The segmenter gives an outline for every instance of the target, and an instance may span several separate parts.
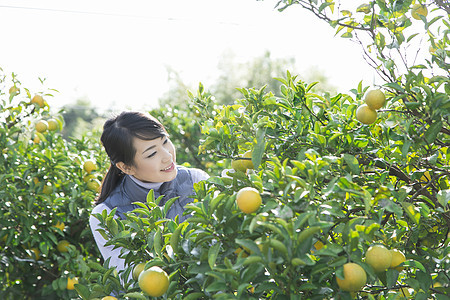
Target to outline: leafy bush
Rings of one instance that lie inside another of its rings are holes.
[[[97,191],[90,190],[83,177],[87,175],[83,170],[83,163],[88,159],[93,159],[98,162],[99,172],[91,175],[100,180],[105,155],[93,149],[99,149],[98,137],[88,137],[69,143],[61,137],[60,131],[64,125],[64,121],[60,114],[52,112],[45,100],[52,94],[36,93],[43,98],[35,98],[35,94],[22,86],[13,73],[12,84],[8,76],[2,75],[1,87],[0,124],[0,141],[2,152],[0,156],[0,229],[0,262],[2,271],[0,277],[2,284],[0,291],[0,299],[42,299],[68,299],[77,295],[75,291],[66,289],[68,277],[84,277],[90,270],[87,264],[88,258],[98,262],[100,256],[88,226],[88,217]],[[51,119],[57,126],[41,132],[36,131],[35,125],[38,121]],[[57,251],[57,244],[64,240],[71,244],[64,252]],[[19,89],[10,93],[10,86]]]

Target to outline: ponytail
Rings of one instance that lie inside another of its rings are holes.
[[[122,178],[124,174],[119,168],[118,169],[114,163],[111,163],[111,165],[104,178],[102,183],[101,190],[100,194],[96,200],[95,203],[97,205],[105,201],[118,184],[121,178]]]

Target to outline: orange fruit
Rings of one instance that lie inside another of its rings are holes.
[[[141,272],[138,278],[138,284],[141,290],[149,295],[153,297],[159,297],[163,295],[167,290],[169,286],[169,278],[166,272],[159,267],[155,266]]]
[[[42,192],[47,195],[50,195],[53,191],[53,187],[50,185],[48,184],[43,187],[43,191]]]
[[[391,249],[390,251],[392,255],[392,258],[390,266],[391,269],[395,269],[400,272],[405,269],[403,268],[405,267],[398,267],[400,264],[406,261],[406,258],[404,254],[400,251],[396,249]]]
[[[43,133],[44,132],[48,129],[48,125],[47,121],[43,120],[38,121],[35,125],[35,128],[37,132]]]
[[[83,169],[88,173],[90,173],[98,168],[97,167],[97,166],[94,161],[90,160],[89,160],[85,161],[85,162],[83,166]]]
[[[55,131],[59,129],[59,124],[57,120],[53,119],[49,119],[47,122],[48,124],[48,130],[51,131]]]
[[[38,260],[40,257],[40,252],[38,248],[31,248],[33,249],[29,249],[33,252],[34,255],[31,256],[30,254],[30,257],[36,260]]]
[[[337,283],[341,290],[349,292],[354,292],[358,291],[365,285],[367,280],[367,276],[365,270],[359,265],[355,263],[347,263],[343,265],[344,280],[336,276]]]
[[[248,158],[246,159],[237,159],[232,161],[231,165],[233,169],[237,171],[241,171],[245,173],[247,170],[248,169],[253,169],[254,167],[252,160],[251,161],[252,155],[252,151],[250,150],[246,152],[245,152],[243,156],[243,158]]]
[[[144,270],[146,263],[140,263],[136,265],[133,269],[132,276],[134,280],[138,280],[139,276],[142,271],[144,271]]]
[[[366,252],[365,259],[366,263],[370,265],[375,271],[376,272],[381,272],[387,270],[391,265],[392,259],[392,255],[391,251],[386,248],[385,246],[381,245],[376,245],[369,247],[369,248]]]
[[[35,103],[39,105],[40,108],[41,106],[41,108],[45,106],[45,102],[42,96],[40,95],[36,95],[32,98],[31,103]]]
[[[238,192],[236,196],[236,201],[238,206],[241,211],[247,214],[253,213],[254,212],[258,210],[262,202],[262,200],[260,194],[258,190],[252,187],[245,187],[238,191]]]
[[[428,11],[426,7],[426,6],[419,4],[415,4],[412,8],[411,12],[411,16],[415,19],[417,20],[421,20],[420,14],[421,15],[425,17],[428,15]]]
[[[87,184],[88,189],[95,192],[99,192],[101,184],[99,180],[94,178],[88,181]]]
[[[57,250],[62,253],[67,252],[68,252],[68,246],[71,244],[66,240],[60,240],[62,241],[58,242],[57,246]]]
[[[373,89],[375,90],[370,90],[366,93],[364,101],[370,109],[375,110],[379,109],[384,106],[385,102],[386,102],[386,98],[383,92],[382,91],[378,89]]]
[[[20,93],[20,89],[16,86],[12,86],[11,88],[10,86],[9,93],[9,94],[13,94],[16,95]]]
[[[74,277],[72,278],[67,278],[67,286],[66,286],[68,290],[73,290],[75,289],[74,285],[77,284],[78,284],[78,277]]]
[[[369,107],[367,104],[362,104],[364,105],[359,106],[356,111],[356,119],[360,122],[364,124],[370,124],[374,123],[377,117],[377,112]]]

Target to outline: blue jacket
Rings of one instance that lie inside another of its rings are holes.
[[[159,206],[163,206],[167,201],[175,197],[179,197],[171,206],[166,216],[168,218],[174,219],[178,214],[180,223],[190,216],[182,216],[186,204],[193,201],[190,197],[194,194],[192,175],[188,168],[177,166],[177,177],[173,180],[162,184],[159,190],[154,190],[154,195],[156,200],[160,195],[164,195],[163,199],[160,201]],[[126,175],[105,201],[103,203],[111,209],[117,207],[116,215],[122,219],[126,218],[125,213],[129,212],[139,207],[132,202],[139,202],[146,203],[147,194],[150,190],[139,185],[127,175]]]

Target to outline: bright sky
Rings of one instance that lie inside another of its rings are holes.
[[[317,66],[341,92],[347,92],[363,78],[365,84],[373,84],[376,77],[363,59],[359,46],[346,39],[335,37],[333,28],[296,6],[281,12],[274,9],[276,1],[236,0],[157,0],[96,0],[0,0],[0,27],[2,31],[2,46],[0,50],[0,66],[7,73],[15,72],[26,87],[39,89],[38,77],[47,79],[47,87],[57,89],[60,93],[53,99],[49,99],[49,104],[57,107],[74,102],[77,98],[86,97],[98,108],[135,109],[156,106],[158,97],[168,90],[166,66],[180,72],[185,82],[197,86],[200,81],[207,87],[213,82],[218,63],[225,50],[231,50],[240,61],[247,61],[269,50],[274,58],[295,57],[299,72]]]

